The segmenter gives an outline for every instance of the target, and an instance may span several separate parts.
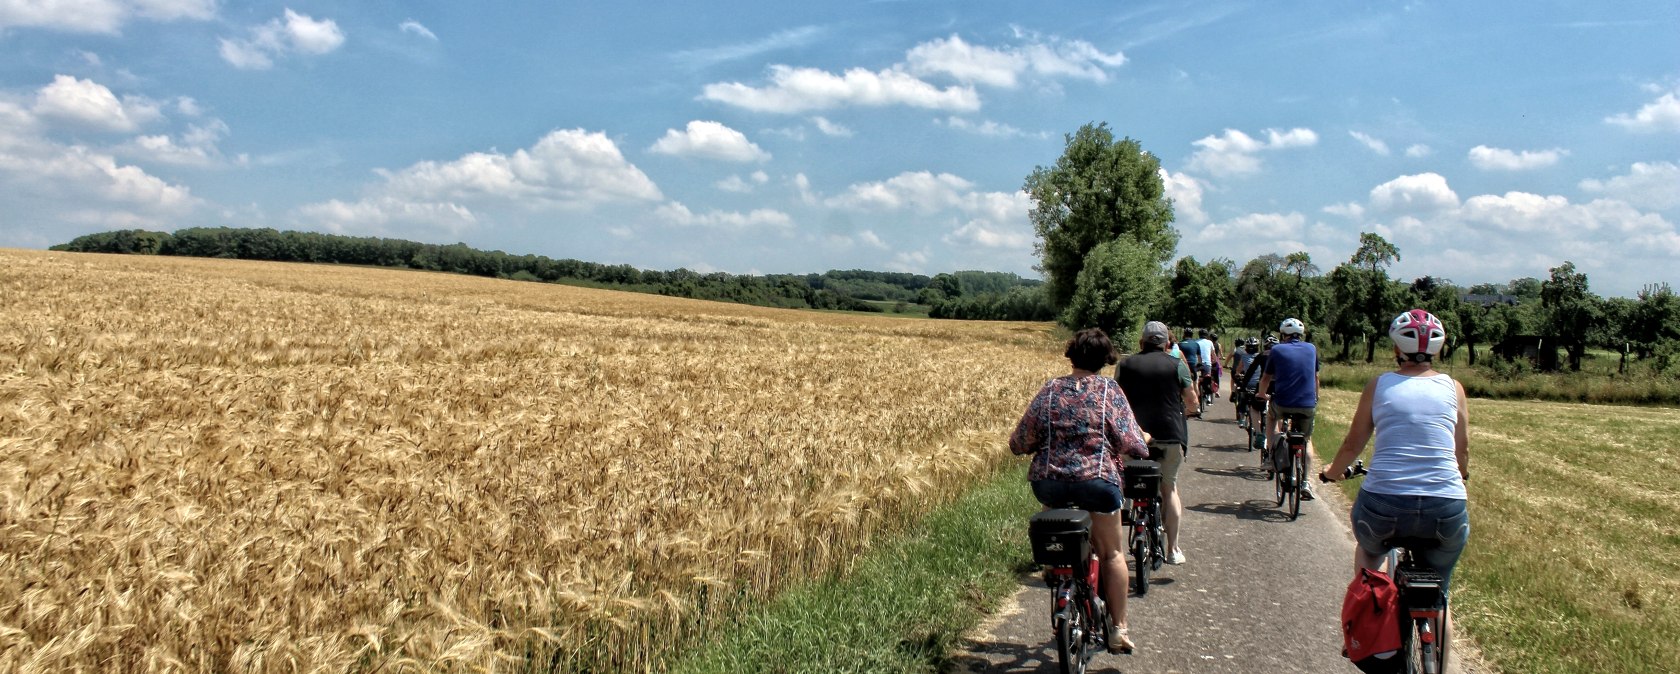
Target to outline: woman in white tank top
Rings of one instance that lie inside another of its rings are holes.
[[[1465,483],[1468,479],[1468,416],[1463,385],[1432,368],[1432,358],[1446,341],[1440,320],[1419,308],[1398,316],[1390,327],[1398,368],[1378,376],[1366,385],[1337,456],[1319,473],[1323,481],[1338,481],[1375,434],[1371,463],[1350,516],[1356,540],[1355,569],[1379,569],[1393,539],[1414,538],[1436,541],[1435,547],[1413,553],[1443,577],[1443,592],[1449,586],[1453,569],[1468,540],[1470,530]]]

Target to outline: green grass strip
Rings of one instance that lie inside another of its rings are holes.
[[[865,556],[848,576],[831,576],[791,590],[761,609],[741,617],[734,629],[727,630],[672,663],[670,671],[686,673],[791,672],[938,672],[959,644],[960,638],[1018,587],[1017,573],[1031,562],[1025,522],[1039,507],[1027,486],[1024,463],[999,474],[953,502],[935,510],[897,539],[884,542]]]

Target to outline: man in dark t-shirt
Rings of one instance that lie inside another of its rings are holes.
[[[1116,377],[1141,428],[1151,436],[1151,456],[1161,462],[1162,518],[1167,537],[1168,563],[1183,564],[1185,557],[1178,544],[1182,500],[1176,488],[1177,475],[1187,452],[1188,430],[1184,410],[1199,403],[1190,370],[1184,362],[1164,351],[1169,340],[1167,327],[1163,323],[1152,321],[1145,325],[1139,352],[1124,359],[1116,367]]]

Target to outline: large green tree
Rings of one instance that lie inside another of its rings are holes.
[[[1386,335],[1387,324],[1399,311],[1410,295],[1409,287],[1392,281],[1388,276],[1387,267],[1400,259],[1399,249],[1376,233],[1361,233],[1359,247],[1347,262],[1337,267],[1330,275],[1334,310],[1330,320],[1332,333],[1342,342],[1342,356],[1346,356],[1353,341],[1362,339],[1366,346],[1366,362],[1373,362],[1379,336]]]
[[[1076,281],[1076,289],[1062,317],[1063,324],[1072,327],[1099,327],[1110,335],[1118,348],[1125,351],[1127,345],[1135,343],[1148,310],[1159,302],[1165,287],[1159,263],[1152,249],[1130,238],[1119,238],[1098,245],[1088,255]]]
[[[1566,261],[1557,267],[1552,268],[1550,278],[1541,285],[1541,307],[1545,330],[1551,344],[1566,349],[1570,371],[1579,371],[1589,334],[1603,318],[1599,299],[1589,291],[1587,274],[1577,271],[1572,262]],[[1555,369],[1555,356],[1550,346],[1543,351],[1543,365],[1550,369]]]
[[[1235,319],[1234,290],[1231,260],[1218,258],[1201,265],[1192,255],[1177,260],[1160,319],[1172,325],[1222,328],[1233,323]]]
[[[1059,309],[1070,306],[1089,254],[1101,244],[1127,238],[1154,263],[1152,277],[1160,276],[1160,267],[1173,257],[1178,239],[1170,200],[1166,198],[1158,159],[1143,150],[1137,141],[1127,138],[1116,141],[1105,123],[1087,124],[1065,138],[1065,151],[1052,167],[1038,166],[1027,178],[1023,187],[1034,203],[1029,215],[1038,238],[1035,246],[1052,304]]]

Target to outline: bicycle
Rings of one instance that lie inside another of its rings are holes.
[[[1297,424],[1307,418],[1298,414],[1284,414],[1282,418],[1282,443],[1272,442],[1274,470],[1271,471],[1274,479],[1276,504],[1286,509],[1289,520],[1293,521],[1298,518],[1302,493],[1307,487],[1307,465],[1306,448],[1308,439],[1305,433],[1297,430]],[[1282,466],[1275,466],[1281,456],[1284,462]]]
[[[1060,671],[1064,674],[1082,674],[1098,650],[1105,650],[1112,636],[1109,612],[1101,596],[1100,560],[1092,546],[1090,513],[1070,507],[1044,511],[1034,515],[1029,522],[1029,533],[1036,562],[1045,568],[1045,579],[1052,591],[1052,628],[1055,634]]]
[[[1198,396],[1199,408],[1197,417],[1202,417],[1212,404],[1214,393],[1213,387],[1215,381],[1211,373],[1200,375],[1198,383],[1199,397]]]
[[[1139,596],[1147,595],[1149,573],[1159,569],[1166,559],[1164,523],[1161,513],[1160,480],[1160,464],[1155,461],[1127,461],[1125,465],[1123,491],[1130,503],[1125,512],[1123,524],[1129,527],[1128,550],[1132,558],[1134,593]],[[1168,446],[1160,451],[1180,451]],[[1151,447],[1152,454],[1157,450]]]
[[[1415,551],[1427,550],[1439,544],[1435,540],[1402,537],[1382,541],[1389,550],[1383,562],[1399,591],[1400,601],[1408,619],[1400,622],[1401,646],[1397,655],[1403,657],[1395,671],[1407,674],[1442,674],[1446,672],[1447,654],[1450,637],[1447,618],[1449,598],[1438,573],[1415,556]],[[1368,473],[1361,459],[1343,471],[1344,479]]]

